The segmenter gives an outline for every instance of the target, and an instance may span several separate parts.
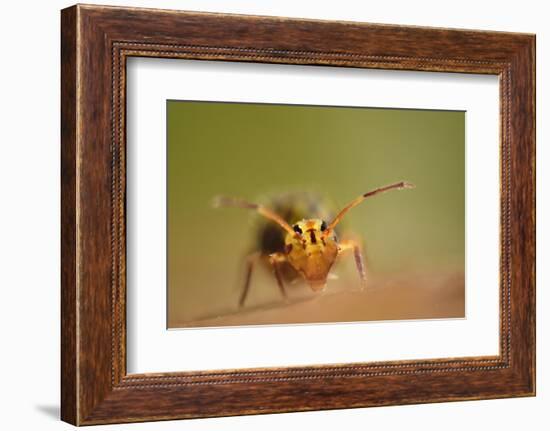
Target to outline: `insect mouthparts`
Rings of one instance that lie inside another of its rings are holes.
[[[312,244],[316,244],[317,242],[314,230],[310,230],[310,240]]]

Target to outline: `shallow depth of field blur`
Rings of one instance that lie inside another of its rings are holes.
[[[167,101],[168,175],[167,233],[168,253],[168,328],[185,327],[358,321],[465,317],[465,112],[413,110],[174,101]],[[314,294],[303,282],[287,285],[289,301],[283,302],[271,269],[258,264],[252,278],[249,294],[243,308],[239,309],[238,301],[244,283],[245,257],[257,248],[257,227],[261,217],[254,211],[236,208],[213,209],[211,202],[216,195],[233,196],[267,204],[271,195],[293,191],[304,191],[322,194],[336,212],[362,192],[405,179],[417,185],[414,190],[391,191],[368,199],[348,213],[341,225],[340,238],[360,238],[364,245],[368,271],[368,288],[361,292],[352,252],[339,258],[332,271],[337,279],[330,279],[324,292]]]

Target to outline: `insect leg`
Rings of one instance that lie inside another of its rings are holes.
[[[365,288],[367,284],[367,279],[365,266],[363,254],[362,249],[360,243],[354,240],[343,240],[339,245],[339,253],[352,250],[354,254],[355,263],[361,280],[361,289]]]
[[[286,256],[282,253],[273,253],[269,255],[269,260],[273,268],[276,279],[281,293],[286,300],[287,298],[287,294],[285,289],[282,275],[280,271],[280,263],[286,262]]]
[[[246,259],[246,269],[245,282],[244,287],[239,300],[239,307],[243,306],[249,291],[252,273],[255,265],[258,261],[261,256],[261,252],[256,252],[249,255]]]

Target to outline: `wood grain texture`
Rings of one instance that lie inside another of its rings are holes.
[[[77,341],[76,256],[76,114],[76,65],[77,61],[76,42],[76,8],[71,8],[62,15],[61,30],[61,253],[62,257],[61,276],[62,289],[61,294],[61,361],[62,365],[61,376],[61,416],[63,420],[73,423],[77,422],[78,397],[77,392]]]
[[[76,425],[369,406],[535,395],[535,182],[534,101],[535,39],[534,35],[230,15],[78,5],[62,11],[62,419]],[[126,276],[125,259],[125,140],[126,58],[137,56],[313,65],[494,74],[500,76],[501,134],[501,347],[499,357],[444,358],[431,360],[258,369],[126,375],[125,337]]]

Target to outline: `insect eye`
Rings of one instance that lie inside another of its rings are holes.
[[[295,224],[293,227],[293,230],[299,234],[301,235],[303,232],[299,225]]]
[[[320,226],[321,231],[325,231],[327,229],[327,225],[326,221],[322,221],[321,228]]]

